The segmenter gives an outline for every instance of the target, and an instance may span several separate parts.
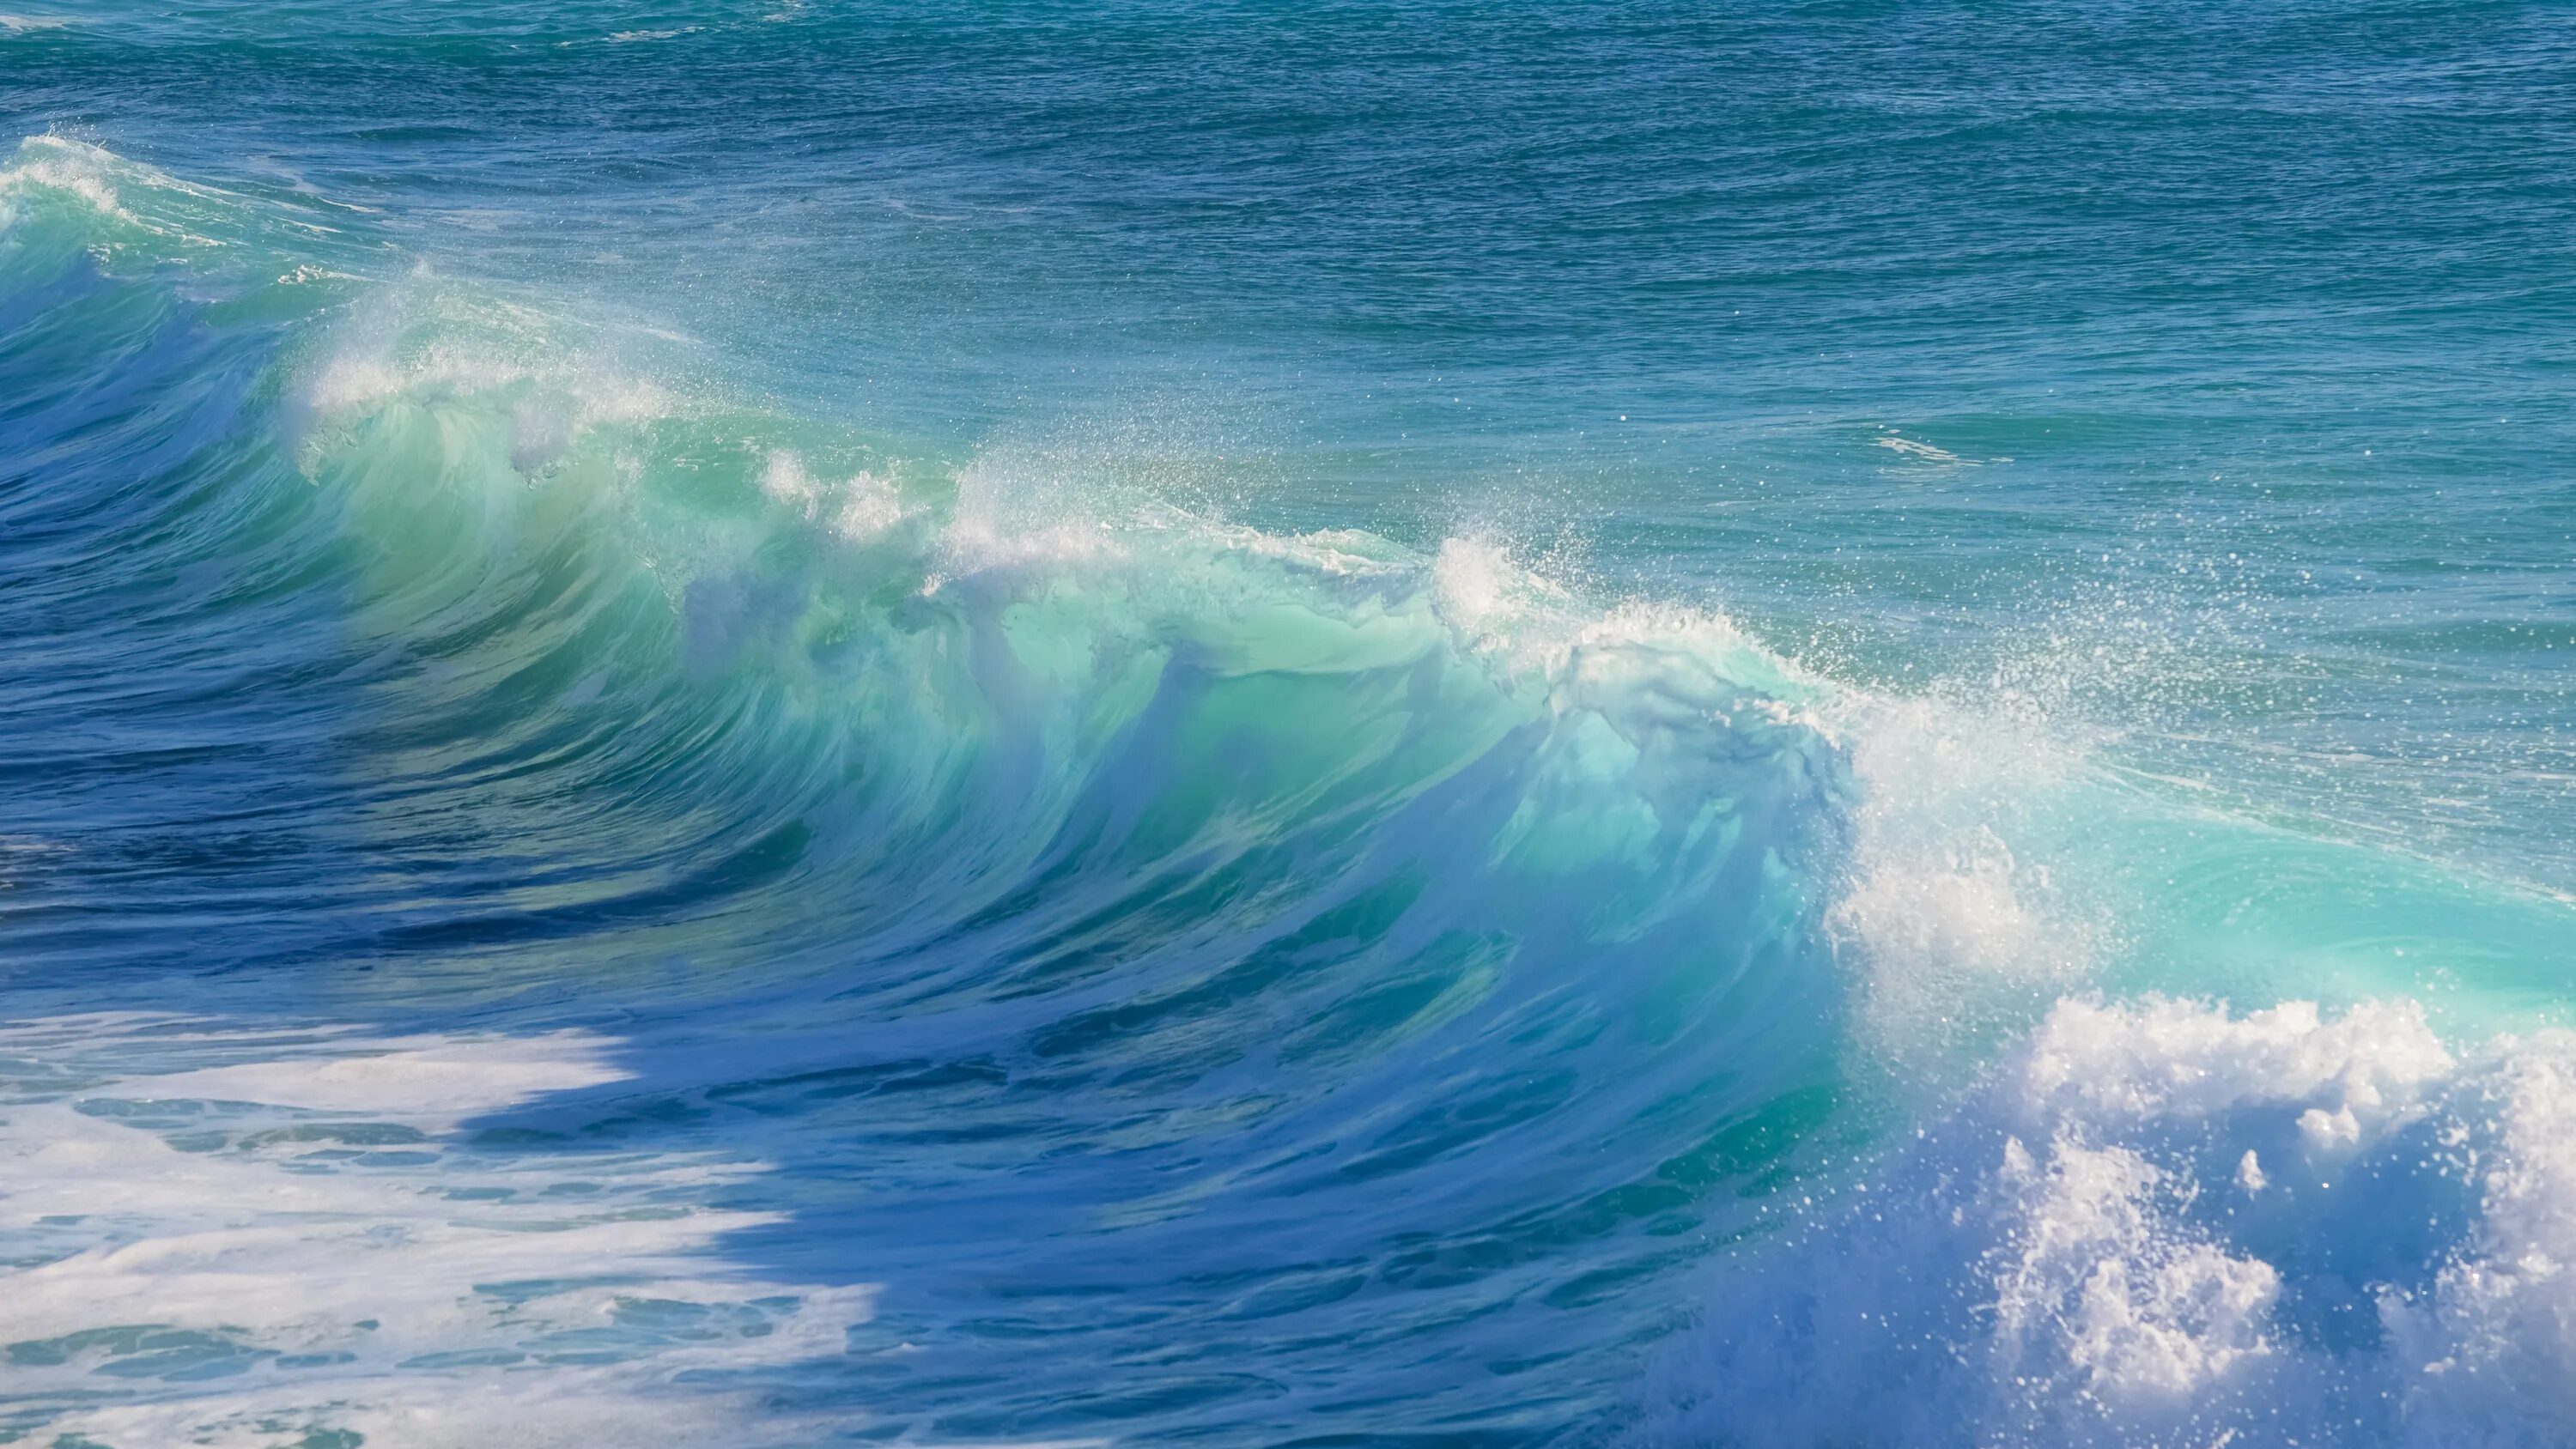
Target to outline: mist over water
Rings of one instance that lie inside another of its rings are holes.
[[[82,7],[1,20],[0,451],[0,1432],[40,1445],[677,1444],[2555,1445],[2576,1442],[2576,1093],[2570,421],[2555,353],[2569,316],[2566,36],[2527,9],[1528,11],[788,4]]]

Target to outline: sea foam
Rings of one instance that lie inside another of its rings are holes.
[[[720,1432],[727,1442],[793,1442],[799,1426],[766,1417],[746,1426],[740,1394],[681,1381],[694,1372],[752,1370],[842,1352],[847,1327],[867,1318],[872,1288],[763,1281],[726,1265],[723,1237],[774,1218],[710,1205],[709,1195],[761,1165],[682,1154],[482,1145],[464,1123],[551,1093],[617,1082],[616,1041],[575,1031],[516,1037],[367,1037],[344,1030],[290,1032],[129,1015],[20,1023],[4,1039],[12,1098],[0,1127],[0,1237],[14,1266],[0,1277],[0,1338],[10,1361],[7,1424],[111,1445],[266,1445],[286,1436],[376,1445],[679,1443]],[[143,1055],[205,1064],[152,1075],[97,1075]]]
[[[2321,1423],[2366,1442],[2540,1446],[2576,1434],[2576,1277],[2576,1146],[2576,1037],[2554,1032],[2454,1053],[2412,1002],[2364,1002],[2338,1014],[2301,1001],[2239,1015],[2205,1003],[2062,1001],[1965,1101],[1772,1246],[1752,1252],[1715,1287],[1703,1321],[1661,1367],[1634,1431],[1639,1442],[1716,1444],[2279,1445],[2314,1443]]]

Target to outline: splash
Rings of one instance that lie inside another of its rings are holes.
[[[2455,1055],[2412,1003],[2364,1003],[2336,1016],[2300,1001],[2237,1016],[2204,1004],[2152,999],[2132,1004],[2064,1001],[1973,1096],[1725,1291],[1662,1374],[1647,1441],[1725,1444],[1836,1442],[2050,1444],[2295,1444],[2328,1422],[2367,1442],[2519,1445],[2558,1442],[2576,1427],[2569,1340],[2554,1327],[2567,1312],[2566,1135],[2576,1037],[2503,1038]]]

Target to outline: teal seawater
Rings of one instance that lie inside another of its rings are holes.
[[[2576,333],[2576,30],[2543,6],[1319,6],[182,4],[30,7],[0,26],[0,1435],[44,1445],[953,1444],[2291,1445],[2576,1443],[2576,700],[2576,506],[2566,340]]]

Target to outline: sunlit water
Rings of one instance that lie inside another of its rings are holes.
[[[58,3],[1,17],[0,403],[0,1436],[52,1446],[1009,1443],[2199,1446],[2576,1442],[2576,840],[2576,486],[2566,349],[2576,324],[2576,34],[2532,7],[1300,7]]]

